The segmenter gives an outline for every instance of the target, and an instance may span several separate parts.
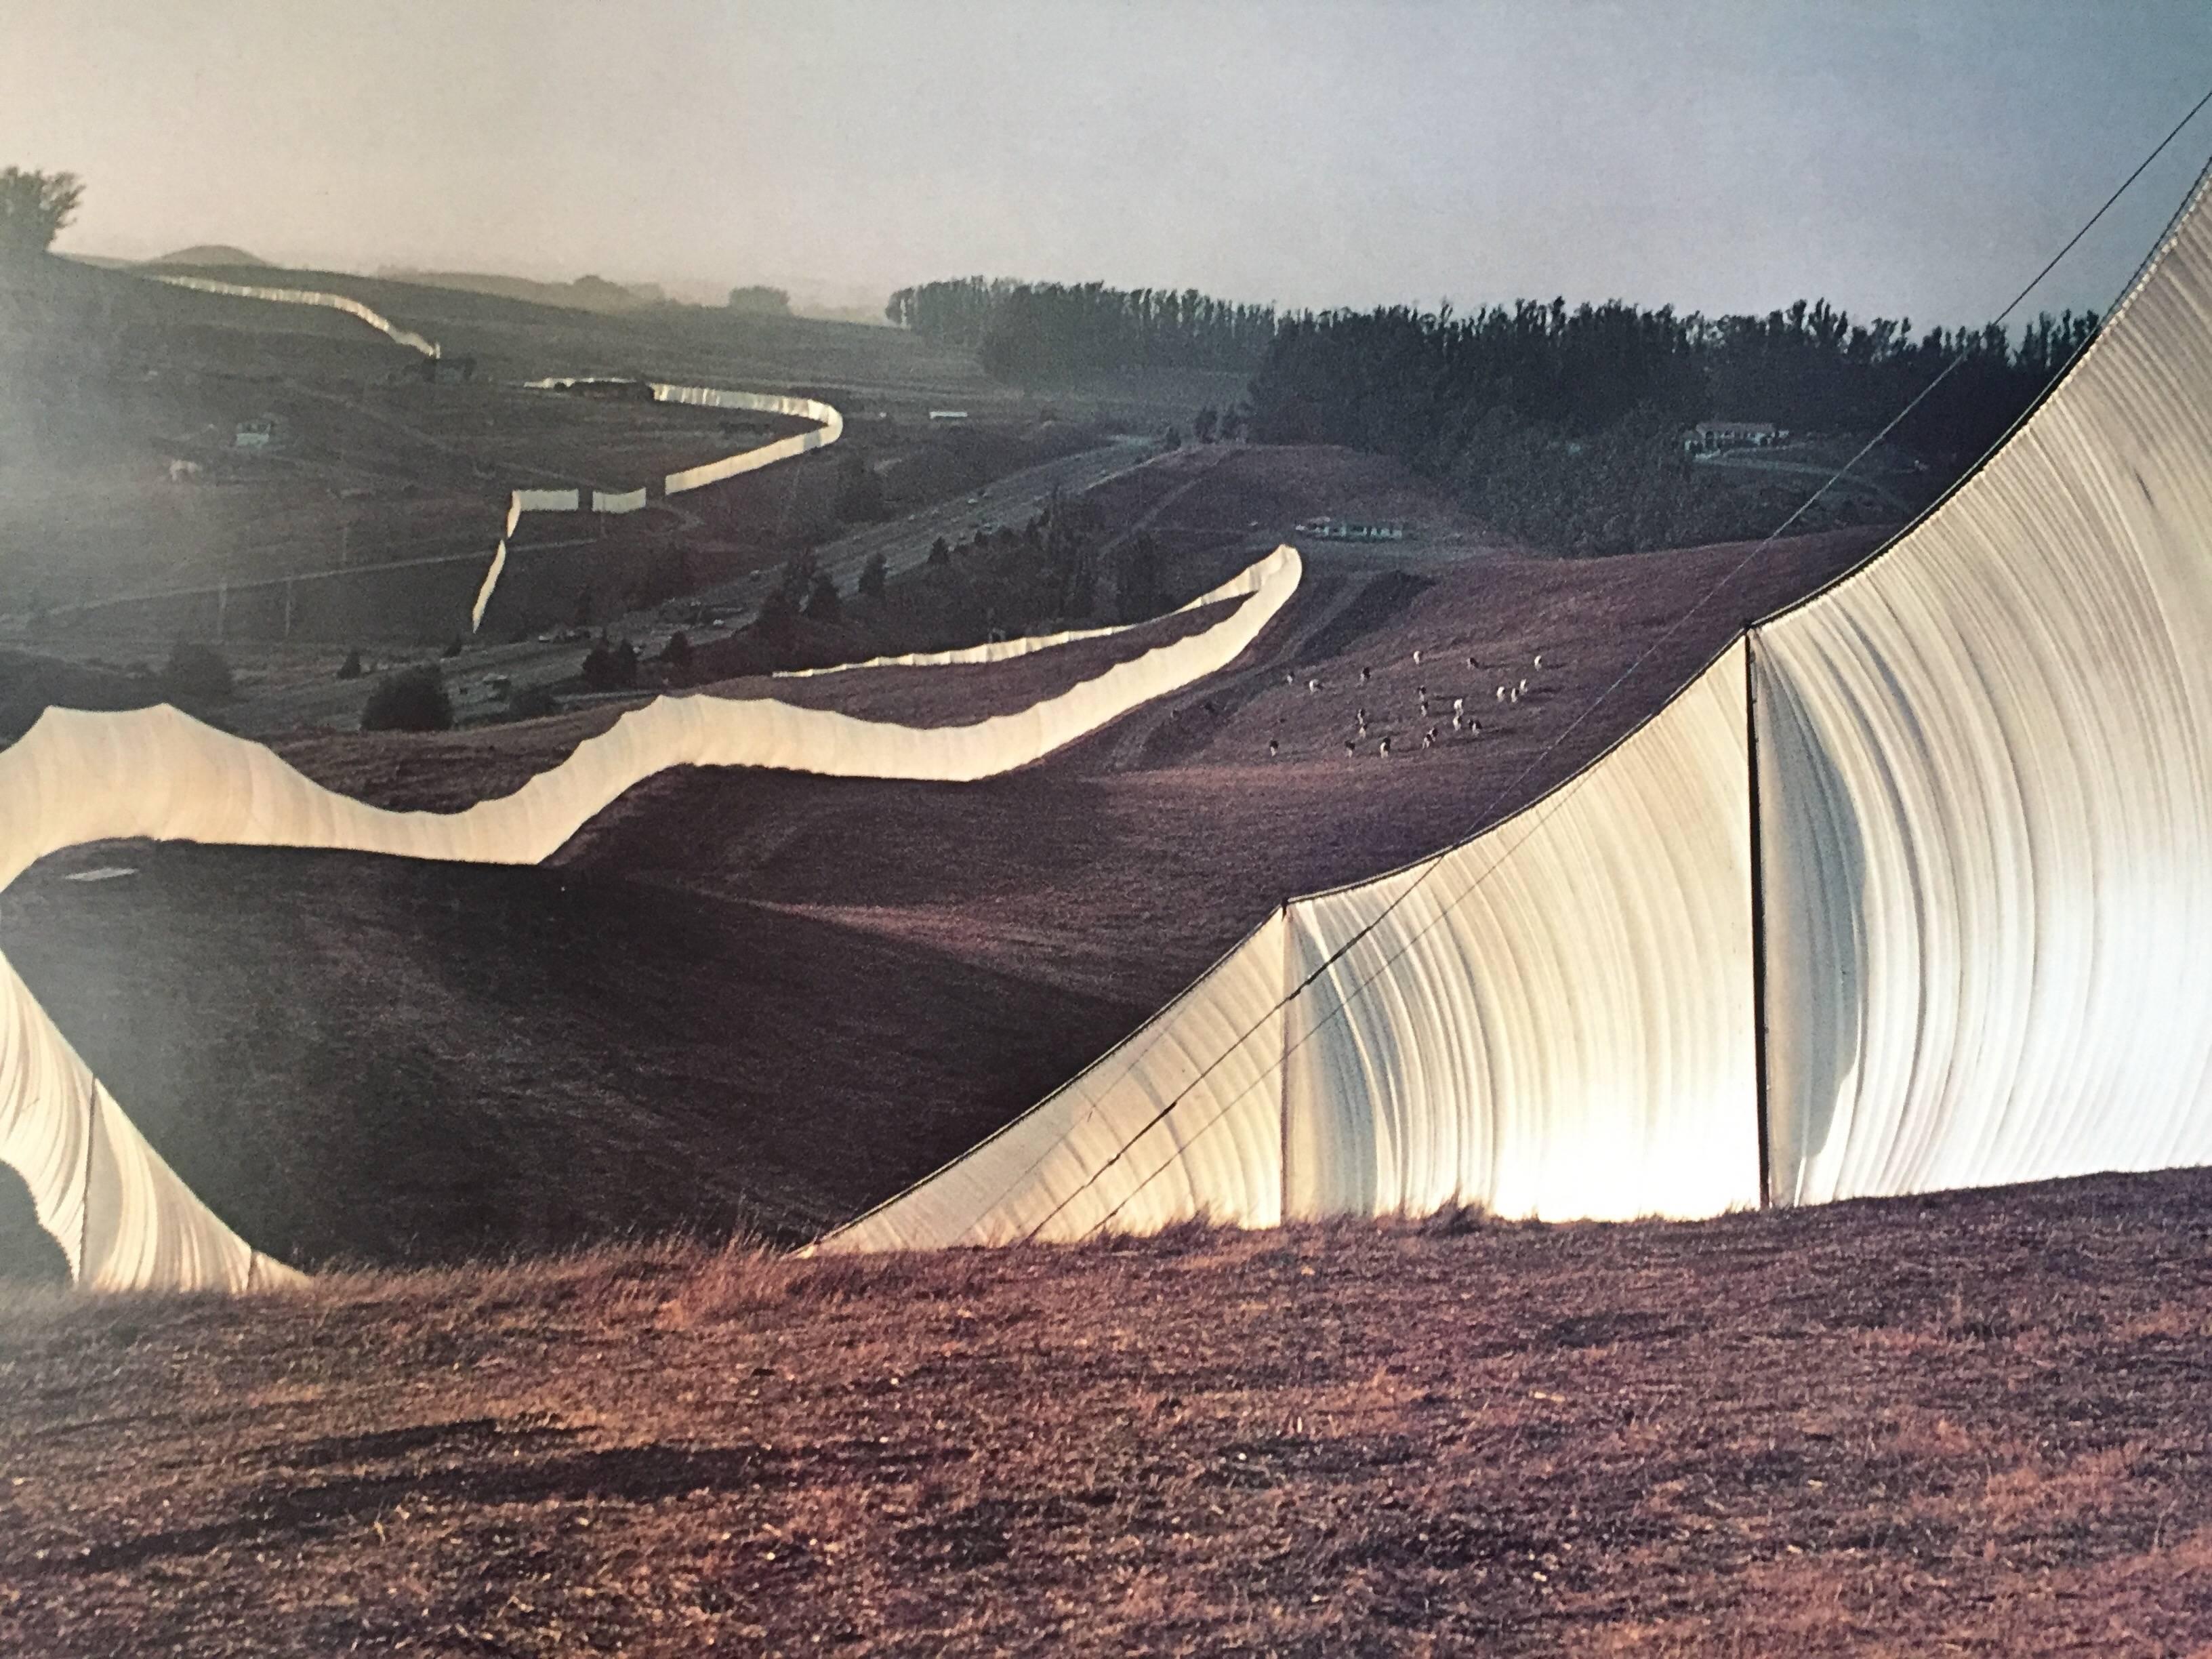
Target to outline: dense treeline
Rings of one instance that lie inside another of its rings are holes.
[[[2002,326],[1914,332],[1909,321],[1858,322],[1822,301],[1759,316],[1705,317],[1611,303],[1572,309],[1559,301],[1489,307],[1466,316],[1395,308],[1285,317],[1249,391],[1251,434],[1261,441],[1328,441],[1387,453],[1450,482],[1471,509],[1523,539],[1566,550],[1611,552],[1763,532],[1765,503],[1685,455],[1682,432],[1700,419],[1771,422],[1795,434],[1865,434],[1878,429],[1958,358],[1959,364],[1892,437],[1938,488],[1993,444],[2096,331],[2094,313],[2040,317],[2014,340]]]
[[[941,344],[974,350],[985,370],[995,378],[1021,384],[1052,384],[1089,374],[1149,367],[1245,371],[1260,362],[1277,332],[1273,307],[1218,301],[1194,290],[1113,289],[1099,283],[1072,286],[973,276],[901,289],[885,307],[888,319]]]

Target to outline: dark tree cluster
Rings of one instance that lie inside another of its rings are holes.
[[[731,312],[752,315],[787,316],[791,313],[787,290],[766,285],[748,285],[732,289],[728,293],[726,305]]]
[[[44,252],[74,216],[82,198],[82,185],[76,175],[68,172],[44,173],[10,167],[0,169],[0,258],[25,256]]]
[[[1867,434],[1877,430],[1958,358],[1958,365],[1892,435],[1940,487],[2001,437],[2096,332],[2094,314],[2043,315],[2014,338],[2001,327],[1914,331],[1909,320],[1861,323],[1821,301],[1758,316],[1704,317],[1613,302],[1571,309],[1557,301],[1491,307],[1466,315],[1400,307],[1285,317],[1249,392],[1250,434],[1260,442],[1322,441],[1386,453],[1453,483],[1467,505],[1503,529],[1562,550],[1618,551],[1763,532],[1761,503],[1691,465],[1683,455],[1683,432],[1701,419],[1771,422],[1798,435]]]
[[[1273,307],[1221,301],[1194,290],[1115,289],[1100,283],[1066,285],[972,276],[901,289],[885,307],[888,319],[939,343],[972,350],[993,378],[1020,384],[1051,384],[1092,374],[1153,367],[1243,371],[1260,362],[1277,332],[1277,317]]]

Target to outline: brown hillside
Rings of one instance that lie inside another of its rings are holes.
[[[1863,538],[1781,544],[1759,554],[1729,596],[1678,628],[1592,716],[1569,723],[1747,550],[1729,547],[1582,564],[1500,558],[1437,568],[1432,578],[1315,566],[1307,592],[1231,670],[1024,771],[972,786],[908,784],[750,771],[670,773],[634,789],[541,870],[499,871],[315,853],[107,846],[51,860],[0,898],[0,947],[179,1172],[252,1238],[300,1261],[445,1259],[675,1227],[716,1232],[741,1223],[792,1237],[846,1218],[966,1148],[1130,1030],[1289,894],[1374,874],[1467,835],[1585,763],[1697,670],[1741,620],[1815,586],[1864,550]],[[310,771],[389,804],[452,805],[512,787],[609,717],[605,713],[430,740],[303,738],[287,750]],[[1131,647],[1102,641],[973,671],[867,671],[795,684],[799,696],[924,722],[1026,701]],[[1413,732],[1415,688],[1487,696],[1504,662],[1520,671],[1541,649],[1530,696],[1474,738],[1385,760],[1341,747],[1359,705],[1381,731]],[[137,872],[93,884],[61,878],[88,860]]]

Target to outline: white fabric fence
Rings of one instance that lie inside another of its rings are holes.
[[[1922,523],[1845,580],[1754,629],[1643,728],[1552,798],[1428,865],[1291,905],[1146,1028],[998,1138],[823,1243],[862,1250],[1153,1228],[1199,1211],[1251,1225],[1297,1216],[1424,1212],[1453,1201],[1552,1218],[1709,1215],[1766,1199],[1786,1205],[2212,1162],[2212,227],[2204,186],[2094,345],[2014,437]]]
[[[94,841],[137,836],[215,844],[342,848],[433,860],[518,864],[542,861],[620,793],[670,766],[759,766],[845,776],[969,781],[1018,768],[1234,660],[1291,599],[1302,578],[1299,555],[1285,545],[1218,592],[1243,601],[1209,629],[1149,651],[1028,708],[962,726],[916,728],[769,701],[664,696],[635,711],[512,794],[451,814],[382,811],[320,787],[259,745],[220,732],[168,707],[113,714],[49,708],[21,741],[0,754],[0,888],[47,854]],[[286,1271],[259,1255],[204,1208],[147,1144],[15,976],[0,962],[0,1157],[27,1182],[41,1222],[59,1240],[77,1283],[103,1288],[240,1288]]]
[[[318,290],[240,284],[194,276],[156,274],[154,279],[174,287],[212,294],[332,309],[350,315],[382,332],[396,343],[434,360],[441,356],[440,346],[420,334],[398,325],[368,305],[343,295]]]

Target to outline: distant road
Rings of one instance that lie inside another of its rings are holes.
[[[1157,453],[1152,440],[1122,437],[1101,448],[1080,452],[1000,478],[984,488],[854,532],[815,550],[817,560],[844,593],[850,594],[867,559],[880,552],[894,574],[923,562],[935,538],[957,541],[986,525],[1020,525],[1042,508],[1054,494],[1076,495],[1142,465]],[[368,693],[368,682],[332,680],[242,698],[225,711],[226,724],[244,735],[259,735],[313,724],[351,726]],[[449,678],[465,685],[493,672],[508,677],[517,688],[568,680],[580,671],[587,644],[526,642],[474,647],[450,665]],[[765,572],[684,596],[726,611],[732,630],[751,619],[774,575]],[[663,621],[654,610],[622,615],[605,624],[608,632],[651,655],[684,625]],[[456,699],[464,715],[477,711],[482,703],[464,696]]]

